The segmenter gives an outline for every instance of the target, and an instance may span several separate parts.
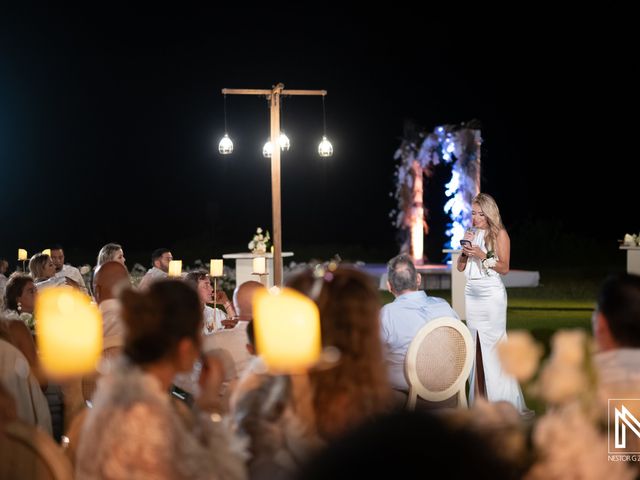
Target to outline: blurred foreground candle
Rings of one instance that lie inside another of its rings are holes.
[[[213,277],[219,277],[223,276],[223,260],[221,259],[211,259],[210,268],[210,276]]]
[[[98,361],[102,350],[102,318],[97,306],[91,302],[89,297],[76,289],[69,287],[51,287],[40,291],[36,298],[34,315],[37,319],[36,326],[36,335],[39,352],[42,363],[47,374],[54,378],[61,378],[83,374],[95,370]]]
[[[21,261],[27,260],[28,256],[27,255],[27,251],[24,249],[18,249],[18,260]]]
[[[42,255],[43,254],[50,256],[51,256],[51,249],[45,249],[42,251]]]
[[[182,261],[180,260],[171,260],[169,264],[168,276],[173,277],[180,277],[182,272]]]
[[[277,373],[303,373],[319,360],[321,349],[320,324],[319,311],[315,303],[306,296],[292,289],[284,288],[271,291],[258,291],[254,298],[254,321],[257,352],[261,355],[270,371]]]
[[[266,258],[264,257],[257,257],[253,259],[253,273],[256,274],[265,274],[266,272]]]

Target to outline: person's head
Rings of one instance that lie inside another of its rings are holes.
[[[252,304],[255,293],[259,290],[267,288],[262,283],[255,281],[248,281],[239,285],[234,289],[233,296],[233,303],[236,313],[240,320],[251,320],[253,317],[253,309]]]
[[[151,257],[151,262],[152,266],[157,268],[165,272],[169,272],[169,263],[173,258],[170,250],[166,248],[159,248],[154,250]]]
[[[319,433],[325,437],[331,437],[388,407],[390,391],[387,371],[383,355],[379,323],[380,301],[373,279],[361,271],[342,266],[318,279],[311,270],[303,271],[288,281],[288,286],[314,298],[320,312],[322,346],[335,347],[340,351],[340,361],[332,368],[309,372],[313,390],[313,402]]]
[[[387,265],[387,289],[396,296],[412,291],[416,291],[422,280],[420,275],[417,271],[411,257],[406,254],[400,254],[389,261]]]
[[[208,272],[205,270],[196,270],[190,272],[185,276],[184,280],[195,288],[198,294],[199,299],[202,305],[212,302],[213,289],[211,283],[211,279]]]
[[[125,265],[125,259],[122,247],[121,245],[114,243],[109,243],[103,246],[99,252],[96,265],[99,266],[110,261],[115,261],[119,262],[123,265]]]
[[[5,308],[12,310],[29,313],[33,313],[35,302],[36,291],[32,277],[26,274],[16,272],[10,276],[7,282],[5,291],[4,300]]]
[[[369,478],[410,478],[415,476],[415,472],[439,471],[447,473],[441,478],[464,479],[500,479],[521,478],[521,472],[512,465],[504,463],[483,436],[470,430],[449,426],[443,417],[424,412],[399,410],[370,420],[347,433],[307,459],[293,478],[299,480]]]
[[[93,291],[95,300],[99,304],[106,300],[116,298],[118,293],[118,289],[124,286],[130,285],[129,273],[126,268],[122,263],[115,261],[109,261],[97,267],[93,279]]]
[[[124,353],[132,363],[143,366],[167,361],[178,371],[189,371],[200,354],[200,332],[202,328],[202,311],[196,291],[188,284],[180,280],[167,279],[154,282],[145,293],[131,289],[125,289],[119,295],[122,305],[122,315],[126,328]]]
[[[621,348],[640,348],[640,276],[629,274],[610,275],[601,285],[593,318],[594,337],[598,346],[601,350],[607,350]]]
[[[472,225],[481,229],[487,230],[486,241],[487,245],[492,246],[497,238],[498,232],[504,228],[498,206],[493,197],[485,193],[480,193],[472,199]]]
[[[63,268],[65,259],[63,247],[60,245],[55,245],[50,248],[51,254],[51,259],[54,265],[56,272],[60,272]]]
[[[33,255],[29,262],[29,270],[33,278],[37,281],[44,280],[50,278],[54,276],[56,272],[55,267],[49,255],[42,253],[38,253]]]
[[[8,261],[6,259],[2,258],[0,260],[0,274],[4,274],[7,272],[9,265]]]

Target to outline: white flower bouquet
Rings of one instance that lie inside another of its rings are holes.
[[[253,239],[249,242],[248,247],[252,253],[257,254],[264,254],[270,246],[270,235],[268,231],[263,234],[262,228],[258,227],[255,234],[254,233]]]
[[[622,243],[626,246],[640,246],[640,236],[637,234],[627,234],[629,233],[625,234],[624,239]]]

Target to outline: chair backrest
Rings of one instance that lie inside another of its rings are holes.
[[[32,479],[45,480],[73,480],[73,471],[70,463],[61,449],[50,436],[39,429],[20,421],[15,421],[4,425],[0,436],[0,478]]]
[[[441,317],[430,321],[420,329],[410,344],[405,360],[405,374],[410,388],[407,409],[414,409],[418,397],[433,402],[440,402],[451,398],[456,394],[458,398],[458,406],[466,407],[466,381],[469,376],[475,352],[471,335],[468,329],[461,321],[451,317]]]

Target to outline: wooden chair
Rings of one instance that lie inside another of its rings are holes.
[[[61,449],[50,436],[39,429],[20,421],[14,421],[4,425],[0,434],[0,479],[43,480],[73,480],[73,471],[71,465]]]
[[[421,328],[410,344],[405,360],[405,375],[410,388],[406,408],[410,410],[416,409],[417,396],[430,402],[441,402],[457,396],[457,403],[459,407],[467,407],[466,388],[466,381],[469,376],[475,352],[471,335],[468,329],[461,321],[451,317],[441,317],[430,321]]]

